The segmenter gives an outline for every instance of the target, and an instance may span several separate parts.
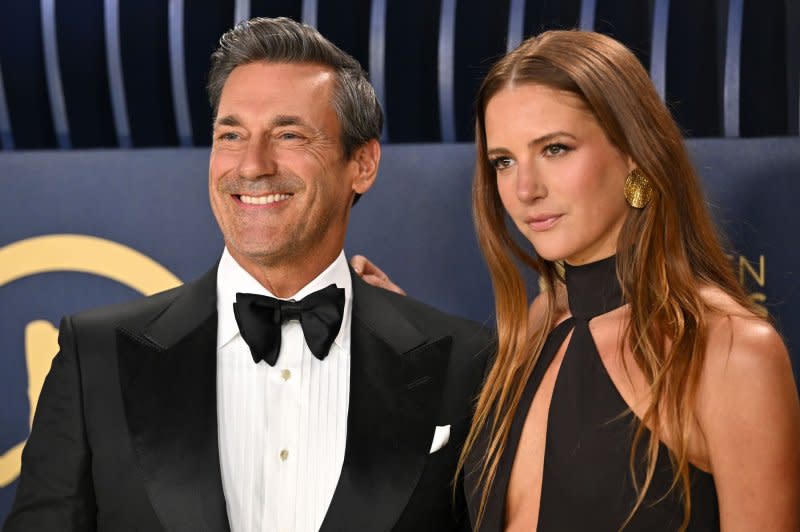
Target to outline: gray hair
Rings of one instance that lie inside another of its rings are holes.
[[[335,83],[333,90],[332,103],[341,128],[341,140],[345,158],[349,160],[358,147],[373,139],[379,139],[383,123],[383,112],[374,90],[359,62],[325,38],[314,28],[285,17],[275,18],[255,18],[239,23],[220,38],[219,45],[212,55],[207,89],[214,117],[217,113],[222,89],[229,75],[235,67],[259,61],[266,61],[286,63],[313,63],[329,67],[334,71]]]

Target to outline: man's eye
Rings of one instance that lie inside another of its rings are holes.
[[[302,137],[300,135],[294,132],[290,131],[285,131],[287,132],[282,132],[278,134],[278,138],[282,139],[283,140],[294,140],[299,139]]]
[[[509,157],[503,156],[499,157],[496,157],[490,160],[490,163],[494,169],[498,171],[506,169],[513,165],[513,159]]]
[[[233,132],[224,132],[220,134],[216,137],[220,140],[225,141],[232,141],[236,140],[240,137],[237,133]]]

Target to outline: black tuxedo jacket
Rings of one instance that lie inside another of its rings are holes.
[[[59,338],[60,350],[43,387],[31,433],[23,455],[23,465],[14,505],[5,525],[5,531],[226,531],[229,527],[219,465],[216,399],[216,267],[193,283],[135,302],[76,315],[62,320]],[[488,331],[469,321],[446,315],[417,302],[370,286],[353,275],[353,304],[350,395],[344,465],[321,531],[443,531],[469,528],[461,486],[453,505],[452,478],[470,418],[472,400],[479,389],[491,340]],[[451,425],[450,442],[438,451],[428,454],[436,425]]]

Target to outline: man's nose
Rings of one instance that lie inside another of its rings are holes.
[[[547,190],[544,184],[540,170],[535,167],[531,162],[524,161],[520,161],[517,167],[516,194],[519,200],[525,202],[529,202],[546,196]]]
[[[274,148],[268,138],[262,138],[256,137],[249,140],[239,162],[238,169],[239,175],[246,179],[257,179],[275,174],[277,170],[277,166],[274,154]]]

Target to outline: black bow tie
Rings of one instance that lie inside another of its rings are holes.
[[[287,320],[299,319],[306,342],[316,358],[324,360],[341,326],[344,303],[344,290],[333,284],[313,293],[298,301],[287,301],[261,295],[237,292],[234,313],[241,335],[250,348],[253,359],[256,363],[263,360],[273,367],[277,360],[281,344],[281,324]]]

